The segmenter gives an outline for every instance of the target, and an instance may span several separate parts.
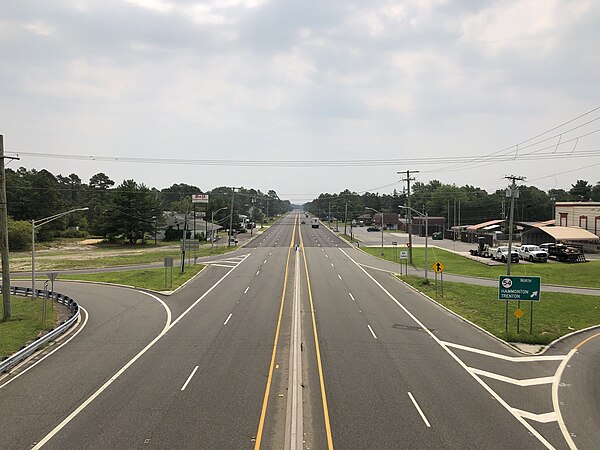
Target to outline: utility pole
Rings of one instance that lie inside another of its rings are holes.
[[[407,212],[407,226],[409,235],[408,250],[408,263],[412,265],[413,264],[412,249],[412,216],[411,211],[410,188],[410,181],[414,181],[415,179],[410,177],[411,172],[409,169],[405,173],[407,177],[401,181],[407,181],[407,207],[408,205]],[[411,171],[413,173],[419,173],[419,171]],[[399,174],[403,174],[404,172],[396,172]]]
[[[231,207],[230,214],[231,212],[230,219],[229,230],[228,247],[232,246],[231,245],[231,238],[233,230],[232,231],[233,221],[234,205],[234,201],[235,187],[232,187]]]
[[[187,227],[188,213],[186,210],[184,218],[183,231],[183,232],[181,244],[181,255],[182,253],[181,260],[181,273],[184,273],[185,264],[186,248],[186,241]]]
[[[328,209],[328,225],[330,229],[331,227],[331,203],[329,200]]]
[[[516,181],[524,181],[526,177],[522,177],[510,175],[504,177],[512,182],[510,187],[506,191],[506,197],[510,197],[509,225],[509,241],[508,245],[507,266],[507,275],[510,275],[511,268],[512,244],[513,233],[514,213],[514,199],[519,197],[519,192],[516,185]]]
[[[348,234],[347,233],[347,217],[348,201],[346,200],[345,208],[344,225],[344,235]]]
[[[8,236],[8,226],[7,203],[6,191],[5,170],[5,159],[20,159],[12,157],[4,157],[3,135],[0,135],[0,246],[2,270],[2,286],[3,308],[3,321],[8,321],[11,317],[10,290],[10,278]]]

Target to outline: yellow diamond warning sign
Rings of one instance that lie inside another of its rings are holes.
[[[438,260],[432,265],[433,270],[437,273],[442,273],[445,268],[443,264]]]
[[[523,317],[524,313],[524,311],[520,309],[518,309],[514,312],[514,316],[518,318],[519,319]]]

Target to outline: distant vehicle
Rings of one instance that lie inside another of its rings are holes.
[[[491,258],[494,260],[498,260],[504,263],[506,263],[508,259],[508,246],[502,246],[495,249],[491,249],[490,252]],[[519,263],[519,254],[517,250],[511,248],[511,263]]]
[[[301,224],[305,224],[306,223],[304,219],[303,221],[302,219]]]
[[[547,262],[549,254],[536,245],[522,245],[518,251],[520,259],[525,260],[532,262]]]
[[[586,262],[585,255],[583,251],[583,246],[578,244],[565,244],[547,243],[539,245],[541,248],[549,253],[549,257],[555,258],[558,262],[567,262],[571,263],[580,262]]]
[[[469,251],[472,256],[475,256],[487,258],[491,257],[490,249],[488,245],[488,244],[485,243],[485,238],[483,237],[478,237],[478,247],[474,249],[470,249]]]
[[[229,243],[235,245],[237,245],[239,241],[238,241],[236,237],[232,236],[229,239]]]
[[[369,232],[374,232],[381,231],[378,227],[372,226],[370,227],[368,227],[367,230]]]
[[[317,218],[313,218],[311,224],[312,228],[319,228],[319,219]]]

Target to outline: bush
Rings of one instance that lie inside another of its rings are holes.
[[[29,249],[31,244],[31,223],[26,221],[14,220],[9,217],[8,220],[8,233],[9,249],[13,251],[24,251]]]
[[[57,236],[65,238],[84,238],[88,236],[89,235],[87,231],[83,230],[72,229],[68,229],[57,233]]]

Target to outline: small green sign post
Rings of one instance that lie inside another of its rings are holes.
[[[498,300],[507,300],[540,301],[541,283],[540,277],[536,276],[519,276],[501,275],[499,276],[498,295]]]
[[[506,332],[508,340],[508,301],[515,300],[519,301],[518,308],[520,311],[520,301],[531,301],[530,312],[530,334],[532,334],[533,312],[533,306],[534,302],[539,302],[541,298],[541,278],[538,276],[519,276],[499,275],[498,294],[498,300],[502,300],[507,302],[506,315]],[[520,318],[517,318],[517,333],[519,333]]]

